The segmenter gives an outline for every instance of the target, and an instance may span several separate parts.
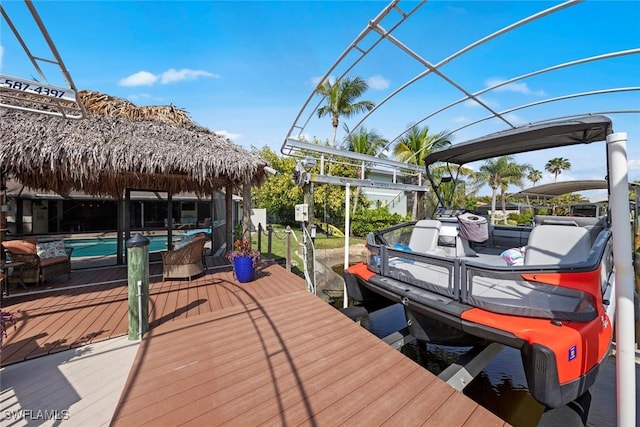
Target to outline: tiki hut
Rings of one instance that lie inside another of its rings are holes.
[[[232,143],[227,139],[195,124],[184,110],[173,106],[137,106],[128,101],[97,92],[81,91],[80,95],[87,112],[87,119],[73,120],[16,109],[0,109],[0,164],[5,177],[10,177],[35,190],[53,191],[63,195],[75,190],[97,196],[112,196],[120,201],[127,190],[138,189],[164,191],[172,194],[190,191],[203,196],[219,189],[226,189],[228,193],[235,185],[247,186],[260,184],[265,179],[267,163],[259,157]],[[30,100],[24,99],[21,106],[28,110]]]

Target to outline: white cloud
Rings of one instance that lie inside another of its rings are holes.
[[[2,69],[3,59],[4,49],[3,45],[0,45],[0,69]]]
[[[467,117],[463,116],[458,116],[451,120],[455,123],[466,123],[470,120]]]
[[[138,94],[133,94],[128,96],[128,98],[133,100],[146,99],[151,98],[151,95],[146,93],[140,93]]]
[[[232,133],[226,130],[217,130],[213,132],[221,136],[229,139],[233,141],[238,140],[242,138],[242,134],[234,133]]]
[[[154,84],[158,79],[158,77],[151,73],[146,71],[140,71],[120,80],[118,83],[119,86],[131,87],[140,86],[150,86]]]
[[[493,99],[489,99],[481,96],[477,98],[483,102],[483,103],[492,108],[496,108],[499,107],[499,102]],[[469,108],[478,108],[476,107],[484,108],[483,106],[474,100],[470,99],[463,103],[463,105]]]
[[[206,77],[219,78],[221,75],[214,74],[207,71],[202,70],[198,70],[184,69],[178,70],[171,68],[160,75],[160,82],[163,84],[167,84],[187,80],[194,80],[200,77]]]
[[[634,159],[629,159],[628,162],[628,169],[640,169],[640,160]]]
[[[371,89],[379,90],[383,90],[388,88],[390,83],[389,84],[389,80],[386,79],[380,75],[376,75],[371,77],[366,80],[368,85]]]
[[[310,78],[310,80],[311,84],[315,87],[319,86],[323,80],[322,81],[322,76],[314,76]],[[328,78],[329,81],[333,83],[336,80],[335,77],[330,75]]]
[[[510,83],[494,89],[494,91],[499,92],[511,92],[524,94],[529,95],[544,96],[545,94],[544,90],[540,90],[534,91],[528,87],[527,83]],[[491,87],[502,83],[506,80],[500,79],[495,78],[493,79],[488,79],[485,83],[487,87]]]
[[[209,71],[185,69],[178,70],[171,68],[166,71],[158,75],[153,74],[147,71],[140,71],[120,80],[117,85],[129,87],[142,86],[151,86],[158,82],[162,84],[168,84],[188,80],[194,80],[203,77],[220,78],[220,75],[207,72]]]
[[[509,113],[505,115],[504,114],[504,118],[514,125],[518,126],[526,124],[527,122],[526,120],[520,117],[513,113]]]

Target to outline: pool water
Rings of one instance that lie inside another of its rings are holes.
[[[72,258],[89,257],[115,256],[117,251],[117,237],[109,237],[99,238],[69,239],[64,239],[65,246],[73,247]],[[146,236],[150,241],[149,248],[149,252],[156,252],[167,249],[167,236],[160,235],[156,236]],[[126,247],[126,243],[123,245]]]

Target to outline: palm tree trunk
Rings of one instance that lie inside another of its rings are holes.
[[[507,222],[506,207],[506,193],[505,191],[501,191],[501,205],[503,217],[503,221],[506,225]]]
[[[493,188],[492,191],[492,195],[491,214],[491,224],[494,225],[495,223],[495,217],[496,203],[497,189]]]
[[[352,214],[355,214],[358,202],[359,195],[361,190],[361,186],[356,186],[355,190],[354,199],[352,210]],[[360,179],[364,179],[365,175],[364,161],[362,164]]]
[[[352,214],[354,214],[356,213],[356,209],[360,192],[360,187],[358,186],[357,185],[355,189],[354,196],[352,210]]]

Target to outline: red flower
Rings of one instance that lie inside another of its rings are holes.
[[[260,260],[261,255],[259,251],[253,250],[251,249],[250,242],[247,238],[242,240],[238,239],[234,243],[234,250],[227,253],[227,258],[231,264],[236,257],[244,257],[248,256],[252,258],[254,268],[256,267]]]

